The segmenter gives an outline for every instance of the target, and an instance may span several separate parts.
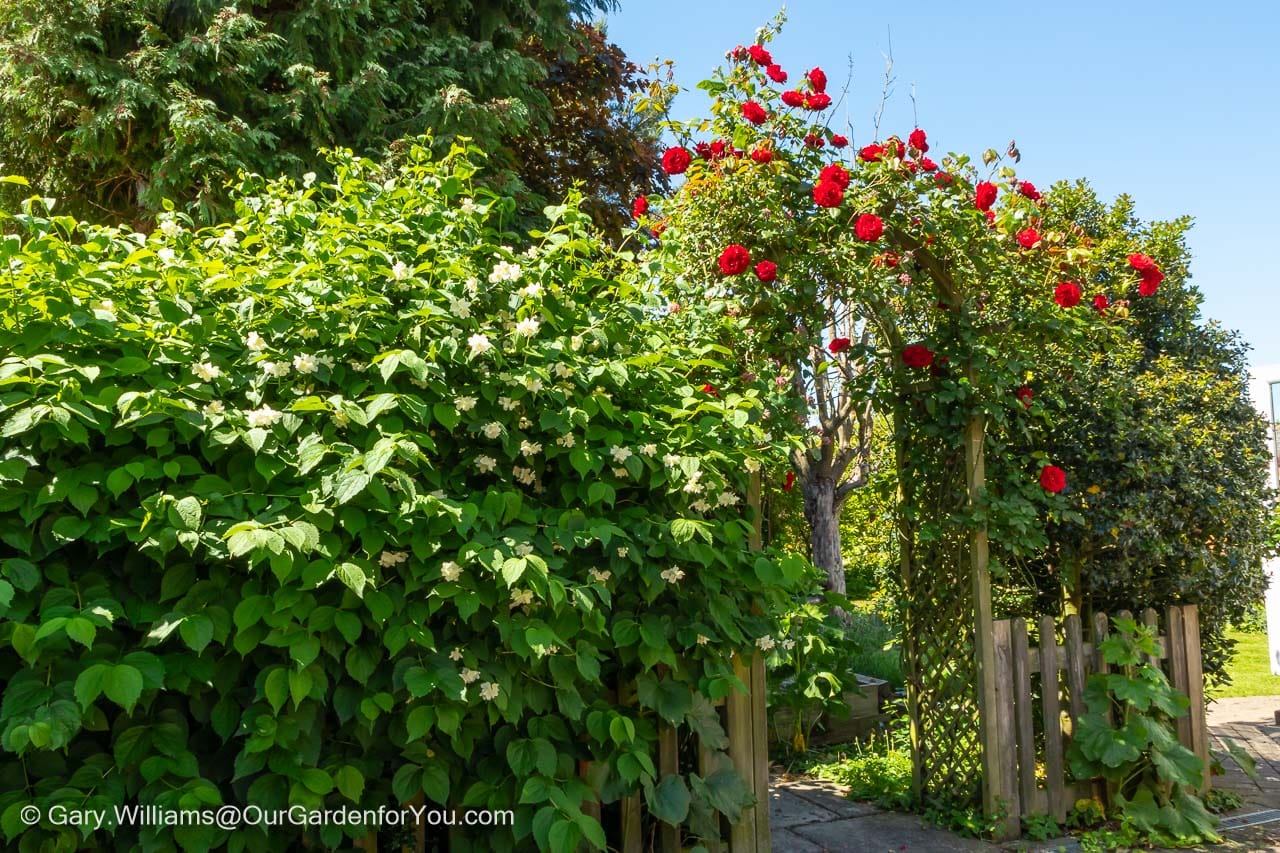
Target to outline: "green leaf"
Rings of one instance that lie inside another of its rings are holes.
[[[187,496],[170,505],[169,516],[169,522],[178,529],[195,531],[199,529],[202,516],[201,504],[196,497]]]
[[[509,744],[506,751],[507,762],[513,773],[519,776],[526,776],[533,771],[537,763],[537,750],[533,741],[528,739],[516,739]]]
[[[96,634],[97,628],[89,619],[82,617],[69,618],[64,627],[67,635],[72,640],[81,644],[87,649],[92,647]]]
[[[345,504],[366,489],[372,479],[372,474],[362,469],[355,469],[341,474],[335,479],[334,490],[334,498],[338,504]]]
[[[87,709],[103,691],[105,677],[111,669],[108,665],[100,663],[91,666],[82,671],[76,680],[74,687],[74,694],[82,709]]]
[[[672,825],[678,825],[684,821],[688,814],[691,796],[683,777],[673,774],[665,777],[655,786],[647,788],[645,792],[650,813],[658,819]]]
[[[87,519],[74,516],[62,516],[53,524],[52,531],[55,538],[63,542],[70,542],[80,539],[89,529],[92,523]]]
[[[367,582],[367,578],[362,568],[354,563],[345,562],[338,565],[334,572],[342,583],[355,592],[358,597],[362,597]]]
[[[333,776],[334,783],[341,794],[354,803],[359,803],[365,786],[365,779],[359,769],[351,765],[345,765],[337,770]]]
[[[314,793],[322,795],[329,793],[334,787],[334,781],[328,772],[318,768],[305,768],[300,775],[300,780],[305,787]]]
[[[214,626],[209,617],[202,614],[193,614],[184,617],[179,626],[179,633],[183,640],[191,649],[197,653],[201,652],[212,640],[214,632]]]
[[[39,569],[32,562],[19,558],[10,558],[0,562],[0,572],[12,582],[13,586],[22,591],[28,592],[34,589],[39,582],[41,577]]]
[[[101,683],[103,693],[112,701],[123,708],[127,713],[131,713],[141,695],[144,686],[142,674],[132,666],[122,664],[111,667],[103,676]]]
[[[289,688],[288,679],[288,670],[283,667],[277,667],[267,675],[264,685],[264,693],[273,710],[278,714],[288,699]]]

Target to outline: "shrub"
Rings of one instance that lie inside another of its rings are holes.
[[[603,847],[601,827],[580,808],[591,793],[578,761],[594,761],[605,801],[643,788],[652,813],[671,822],[739,811],[746,789],[724,762],[706,774],[656,779],[652,760],[659,720],[688,725],[715,747],[726,741],[709,702],[737,688],[730,657],[770,634],[804,562],[749,553],[744,481],[761,446],[759,394],[722,369],[717,344],[693,345],[653,303],[624,259],[603,252],[573,204],[548,209],[549,228],[522,236],[500,232],[515,206],[474,187],[473,150],[434,162],[418,147],[392,175],[347,154],[333,157],[333,185],[252,179],[239,191],[234,224],[194,232],[170,213],[150,237],[44,215],[37,200],[9,222],[22,233],[1,240],[0,329],[0,661],[0,826],[11,843],[23,829],[17,811],[26,802],[109,809],[124,802],[188,809],[228,804],[380,807],[423,793],[434,804],[515,810],[514,827],[486,831],[477,849]],[[301,843],[299,827],[123,827],[78,833],[46,824],[23,833],[22,846],[276,850]],[[368,829],[327,825],[306,833],[329,848]],[[634,681],[638,701],[623,707],[612,690]]]

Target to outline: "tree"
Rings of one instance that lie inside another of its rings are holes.
[[[142,225],[169,198],[209,222],[228,212],[226,185],[240,171],[297,177],[326,168],[316,150],[341,145],[377,157],[395,140],[431,131],[443,151],[460,135],[489,140],[496,167],[517,168],[514,153],[500,142],[522,133],[541,134],[550,124],[550,103],[537,84],[545,73],[543,61],[524,49],[533,40],[553,54],[570,40],[573,16],[613,6],[609,0],[423,4],[417,0],[383,0],[337,5],[311,0],[227,3],[217,0],[122,0],[105,4],[83,0],[13,0],[0,6],[0,162],[6,172],[26,175],[43,193],[63,199],[72,214]]]

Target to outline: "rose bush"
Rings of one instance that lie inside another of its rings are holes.
[[[392,174],[348,155],[335,156],[333,185],[250,180],[237,194],[237,221],[197,232],[171,213],[150,237],[49,215],[39,200],[6,220],[13,233],[0,241],[0,682],[0,830],[21,847],[274,850],[301,843],[299,828],[126,827],[99,830],[21,825],[19,807],[33,801],[106,809],[129,802],[185,809],[248,802],[264,807],[387,806],[423,794],[430,803],[515,810],[515,825],[475,836],[475,850],[603,848],[606,838],[582,804],[643,789],[652,815],[698,833],[746,804],[745,787],[723,759],[704,774],[657,778],[652,761],[659,722],[687,725],[715,751],[726,743],[711,701],[737,688],[730,657],[768,642],[789,587],[806,573],[801,559],[749,553],[745,482],[763,447],[760,392],[735,375],[716,340],[726,318],[691,308],[669,322],[626,258],[606,252],[573,204],[548,209],[545,231],[504,233],[515,205],[478,187],[472,150],[435,162],[417,146]],[[330,825],[307,831],[311,843],[334,847],[368,829]],[[696,327],[710,343],[691,345],[683,329]],[[626,685],[636,685],[634,703],[618,701]]]

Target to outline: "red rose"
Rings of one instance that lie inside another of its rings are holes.
[[[1051,465],[1047,465],[1042,468],[1040,475],[1040,484],[1047,492],[1056,494],[1062,491],[1066,485],[1066,473],[1061,468]]]
[[[850,348],[851,342],[850,338],[838,337],[832,339],[828,346],[829,351],[833,354],[838,354]]]
[[[767,148],[756,148],[751,153],[751,159],[758,163],[765,164],[771,162],[773,155],[772,151]]]
[[[909,135],[908,141],[911,147],[923,153],[928,152],[929,148],[926,132],[919,128],[915,128]]]
[[[850,174],[838,163],[832,163],[826,167],[820,172],[819,181],[835,183],[842,188],[848,188],[850,181]]]
[[[904,143],[895,136],[889,138],[886,143],[886,150],[893,152],[897,158],[901,159],[905,158],[906,152]]]
[[[995,228],[995,220],[996,216],[994,210],[986,210],[984,214],[988,222],[990,227]]]
[[[846,146],[849,144],[849,140],[845,136],[838,134],[833,134],[831,138],[831,143],[833,147],[841,148]]]
[[[647,213],[649,208],[649,204],[645,195],[639,195],[634,199],[632,209],[633,217],[637,219]]]
[[[1025,197],[1034,201],[1038,201],[1042,198],[1041,194],[1031,182],[1027,181],[1023,181],[1018,185],[1019,193]]]
[[[824,93],[808,94],[804,100],[804,106],[809,109],[814,110],[821,110],[830,106],[832,102],[830,95]]]
[[[729,147],[727,142],[722,140],[717,140],[704,147],[705,153],[703,153],[704,158],[714,161],[723,159],[729,151]]]
[[[875,266],[891,268],[895,268],[900,264],[900,259],[896,252],[886,251],[875,256],[872,261]]]
[[[838,185],[831,182],[820,182],[814,186],[813,195],[815,203],[821,207],[832,208],[837,207],[841,204],[843,197],[843,189]]]
[[[901,353],[903,362],[907,367],[916,368],[921,368],[929,366],[934,361],[934,353],[926,346],[919,344],[913,344],[904,348]]]
[[[806,75],[810,82],[815,93],[824,93],[828,82],[827,77],[821,68],[815,67],[809,71]]]
[[[1096,294],[1092,302],[1094,308],[1100,312],[1105,311],[1110,305],[1108,298],[1105,294]]]
[[[952,184],[954,181],[954,177],[948,173],[944,172],[938,172],[935,176],[935,181],[938,186],[944,186]]]
[[[1163,279],[1164,275],[1160,269],[1154,267],[1141,273],[1141,279],[1139,287],[1139,294],[1144,297],[1154,295]]]
[[[771,282],[777,279],[777,267],[776,263],[766,260],[762,260],[756,264],[754,270],[758,279],[763,282]]]
[[[1133,269],[1141,273],[1153,269],[1158,269],[1158,266],[1154,260],[1148,256],[1138,253],[1128,255],[1128,262]]]
[[[926,157],[919,158],[919,164],[921,169],[927,172],[932,172],[937,170],[938,166],[934,161]]]
[[[786,82],[788,78],[787,73],[777,64],[770,64],[766,69],[766,73],[769,78],[775,82],[781,84]]]
[[[684,173],[692,161],[692,157],[687,149],[677,146],[668,149],[664,154],[662,160],[662,166],[665,172],[670,175],[675,175]]]
[[[803,141],[807,147],[816,148],[820,148],[824,146],[825,142],[824,137],[812,133],[805,136]]]
[[[985,211],[990,209],[996,200],[998,193],[997,187],[992,183],[983,181],[976,185],[975,192],[975,207],[980,210]]]
[[[1028,228],[1019,232],[1016,236],[1017,241],[1022,248],[1029,249],[1035,246],[1041,240],[1041,236],[1034,228]]]
[[[878,240],[883,232],[883,224],[881,219],[874,214],[864,213],[859,216],[855,224],[855,231],[858,238],[867,242]]]
[[[794,472],[788,471],[786,475],[783,487],[783,491],[789,491],[793,489],[796,478]]]
[[[1015,396],[1023,403],[1024,407],[1029,409],[1031,407],[1033,398],[1033,391],[1027,386],[1021,386],[1016,392]]]
[[[745,271],[750,263],[750,254],[746,248],[737,244],[732,244],[725,248],[719,258],[719,267],[724,275],[737,275]]]
[[[773,61],[769,51],[760,45],[750,45],[747,50],[752,60],[757,64],[767,66],[773,64]]]
[[[790,107],[799,107],[803,105],[805,101],[805,96],[802,92],[794,90],[783,91],[781,98],[782,102]]]
[[[885,152],[885,148],[878,144],[871,144],[860,149],[858,158],[865,162],[877,162],[881,160]]]
[[[744,118],[753,124],[759,125],[765,122],[768,118],[766,111],[760,104],[754,101],[747,101],[741,105],[741,112]]]
[[[738,45],[731,51],[731,55],[734,60],[742,61],[748,58],[749,54],[746,48],[742,45]]]
[[[1082,296],[1082,290],[1079,284],[1072,282],[1062,282],[1055,287],[1054,296],[1054,301],[1060,306],[1064,308],[1072,308],[1080,303]]]

